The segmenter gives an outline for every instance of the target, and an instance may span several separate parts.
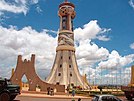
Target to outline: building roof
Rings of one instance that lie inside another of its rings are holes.
[[[59,8],[65,5],[68,5],[73,7],[74,9],[75,7],[75,5],[74,4],[67,1],[64,2],[59,5]]]

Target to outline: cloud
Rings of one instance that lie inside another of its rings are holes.
[[[51,36],[47,33],[45,31],[39,32],[38,32],[30,27],[30,26],[22,28],[24,29],[19,30],[14,26],[10,26],[10,28],[7,28],[0,26],[0,61],[0,69],[6,68],[10,68],[9,69],[5,69],[11,71],[11,67],[15,67],[16,63],[17,56],[20,54],[23,55],[23,59],[26,58],[30,58],[31,53],[36,54],[36,69],[39,69],[37,70],[44,68],[48,69],[48,71],[51,71],[47,68],[53,67],[52,66],[54,59],[57,42],[57,38],[55,38]],[[1,76],[6,76],[1,74],[3,74],[1,70],[0,75]],[[8,72],[10,71],[6,71]]]
[[[39,14],[40,13],[44,11],[39,7],[41,6],[37,5],[36,10]]]
[[[44,29],[40,32],[36,31],[36,30],[29,26],[23,28],[18,30],[19,29],[15,26],[9,26],[9,28],[6,28],[2,26],[0,26],[0,72],[0,76],[6,77],[8,76],[9,77],[11,73],[11,68],[15,68],[17,59],[17,57],[19,54],[23,55],[23,58],[30,59],[30,57],[32,53],[36,54],[36,71],[39,75],[40,77],[44,79],[49,74],[50,70],[52,67],[55,57],[57,42],[57,37],[54,37],[49,34],[52,33],[57,33],[57,31],[50,30],[46,29]],[[112,29],[108,29],[100,28],[96,21],[92,21],[87,24],[84,25],[84,28],[80,28],[83,33],[81,33],[77,30],[78,28],[75,29],[75,35],[76,41],[75,39],[76,47],[76,53],[77,61],[81,74],[86,73],[91,82],[95,82],[94,79],[91,80],[91,78],[103,78],[103,77],[112,78],[111,74],[108,73],[110,72],[105,72],[102,77],[101,74],[102,73],[104,72],[99,69],[102,67],[104,71],[107,67],[107,71],[108,71],[112,69],[112,73],[116,71],[115,70],[114,68],[119,67],[125,67],[133,63],[134,61],[134,54],[132,54],[124,56],[120,56],[120,55],[117,51],[113,50],[112,52],[109,52],[109,50],[103,47],[101,47],[96,44],[92,42],[92,39],[98,39],[98,36],[103,36],[108,34],[105,34],[111,30]],[[8,73],[8,75],[4,74]],[[93,32],[94,34],[90,33]],[[89,35],[92,34],[91,36]],[[80,35],[81,37],[78,36]],[[107,79],[106,82],[107,84]]]
[[[36,4],[40,1],[38,0],[32,0],[30,1],[34,4]]]
[[[97,39],[101,41],[109,41],[111,39],[109,38],[105,35],[102,36],[98,36]]]
[[[0,16],[3,15],[3,12],[0,12]]]
[[[110,53],[107,49],[102,47],[97,47],[99,46],[94,43],[90,41],[92,40],[86,39],[88,40],[81,40],[80,39],[79,44],[76,48],[76,53],[77,61],[79,68],[81,74],[86,73],[87,75],[88,80],[92,83],[101,84],[99,83],[107,84],[107,82],[111,84],[118,84],[123,83],[121,84],[126,84],[130,82],[130,78],[128,81],[127,77],[131,78],[130,77],[130,71],[128,75],[127,71],[128,69],[121,71],[121,74],[120,73],[120,68],[121,70],[125,67],[126,69],[128,65],[129,67],[134,61],[134,54],[127,55],[125,56],[121,56],[118,52],[114,50]],[[118,81],[120,80],[120,76],[117,76],[117,75],[122,75],[122,82]],[[102,82],[102,79],[104,79],[106,80]],[[117,80],[116,81],[113,79],[117,78]]]
[[[111,32],[111,29],[101,28],[100,27],[97,23],[97,20],[93,20],[91,21],[87,24],[84,25],[83,28],[79,28],[81,27],[75,29],[74,31],[75,35],[75,40],[80,40],[91,39],[89,40],[94,39],[98,39],[103,41],[107,41],[111,39],[109,38],[104,34],[107,34],[110,30]]]
[[[30,46],[38,49],[39,48],[43,47],[41,46],[45,46],[48,44],[46,43],[53,42],[51,43],[55,46],[56,41],[55,44],[53,41],[56,39],[54,38],[49,35],[44,31],[42,32],[38,32],[30,27],[30,26],[22,28],[24,29],[18,30],[15,28],[17,27],[12,26],[8,29],[6,28],[2,28],[4,27],[0,26],[0,33],[2,37],[0,37],[0,41],[3,43],[0,43],[2,46],[6,46],[12,48],[10,49],[19,50],[25,47],[26,48],[30,47]],[[1,41],[5,40],[4,41],[4,42]],[[46,42],[43,42],[44,41]]]
[[[15,3],[19,4],[19,3],[24,5],[29,4],[36,4],[40,1],[38,0],[15,0]]]
[[[113,50],[106,61],[102,61],[98,64],[98,68],[109,69],[114,69],[118,68],[123,67],[134,62],[134,54],[128,55],[123,57],[119,55],[119,53],[117,51]]]
[[[83,66],[90,65],[103,60],[107,59],[108,54],[109,56],[109,51],[105,48],[101,47],[99,48],[95,43],[91,43],[91,40],[87,39],[88,40],[83,40],[79,41],[79,46],[76,47],[76,54],[78,61],[79,66]]]
[[[45,29],[42,30],[48,33],[52,33],[57,34],[57,31]]]
[[[0,77],[3,76],[1,77],[9,78],[10,75],[11,77],[11,68],[13,67],[0,67]]]
[[[134,49],[134,44],[133,42],[130,46],[131,49]]]
[[[92,84],[98,84],[96,85],[101,84],[101,85],[104,84],[111,84],[115,85],[117,84],[121,85],[120,84],[124,85],[128,85],[129,82],[130,84],[131,72],[131,67],[120,68],[114,69],[103,69],[100,71],[99,72],[97,68],[95,69],[94,69],[90,67],[86,70],[89,70],[85,73],[88,75],[88,79],[91,85]]]
[[[26,15],[29,9],[29,5],[36,4],[38,3],[38,0],[17,0],[10,2],[12,1],[8,2],[10,1],[7,2],[6,0],[0,0],[0,10],[1,12],[5,12],[6,11],[7,12],[18,13],[16,14],[20,13],[24,13],[22,14]]]
[[[132,0],[129,1],[130,6],[134,9],[134,1]]]
[[[101,83],[106,84],[119,84],[120,86],[120,84],[124,85],[128,85],[130,83],[131,73],[131,68],[129,67],[125,67],[127,68],[121,68],[118,70],[119,69],[112,71],[114,70],[109,70],[107,74],[103,75],[101,75],[101,77],[103,80],[103,82]]]
[[[109,51],[109,50],[103,47],[100,47],[91,40],[97,39],[101,41],[109,41],[110,39],[111,38],[107,35],[110,33],[111,29],[103,28],[101,28],[97,22],[97,20],[93,20],[83,26],[83,28],[80,27],[75,29],[74,31],[75,35],[76,53],[77,61],[80,71],[81,74],[86,73],[88,78],[90,81],[90,83],[96,83],[100,84],[101,83],[105,84],[109,83],[112,84],[116,84],[116,81],[119,85],[119,82],[118,82],[120,79],[119,75],[117,78],[119,80],[115,81],[114,80],[115,78],[117,73],[119,74],[120,71],[119,70],[121,68],[123,68],[133,63],[134,61],[134,54],[127,55],[125,56],[121,56],[116,50],[112,50],[111,54]],[[125,75],[122,81],[128,77],[128,74],[127,76],[124,74]],[[127,79],[125,83],[127,83],[129,82]],[[102,79],[106,79],[103,81],[102,83]],[[118,67],[118,70],[117,69]],[[102,69],[104,70],[101,70]]]
[[[28,8],[24,5],[16,6],[18,5],[12,4],[11,4],[5,1],[6,0],[1,0],[0,3],[0,11],[5,11],[15,13],[22,13],[26,14],[28,10]]]

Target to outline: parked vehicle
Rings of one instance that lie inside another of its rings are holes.
[[[10,101],[14,100],[17,95],[20,94],[20,86],[11,84],[10,80],[4,78],[0,78],[0,101]]]
[[[134,97],[134,86],[128,86],[130,85],[126,86],[122,86],[121,88],[123,92],[124,92],[126,97],[128,100],[132,100]]]
[[[95,95],[92,100],[93,101],[123,101],[117,97],[113,95]]]

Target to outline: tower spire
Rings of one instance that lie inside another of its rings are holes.
[[[65,2],[68,2],[68,0],[65,0]]]

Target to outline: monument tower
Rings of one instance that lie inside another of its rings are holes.
[[[58,16],[60,17],[60,27],[58,35],[58,45],[56,49],[56,55],[54,63],[51,71],[47,79],[46,78],[47,83],[57,84],[64,85],[67,87],[70,84],[76,86],[81,86],[85,88],[89,87],[88,86],[86,82],[82,78],[82,77],[79,72],[76,60],[75,52],[74,41],[73,23],[73,19],[75,18],[76,13],[74,9],[76,9],[75,8],[74,4],[71,3],[66,0],[61,4],[59,6]]]

